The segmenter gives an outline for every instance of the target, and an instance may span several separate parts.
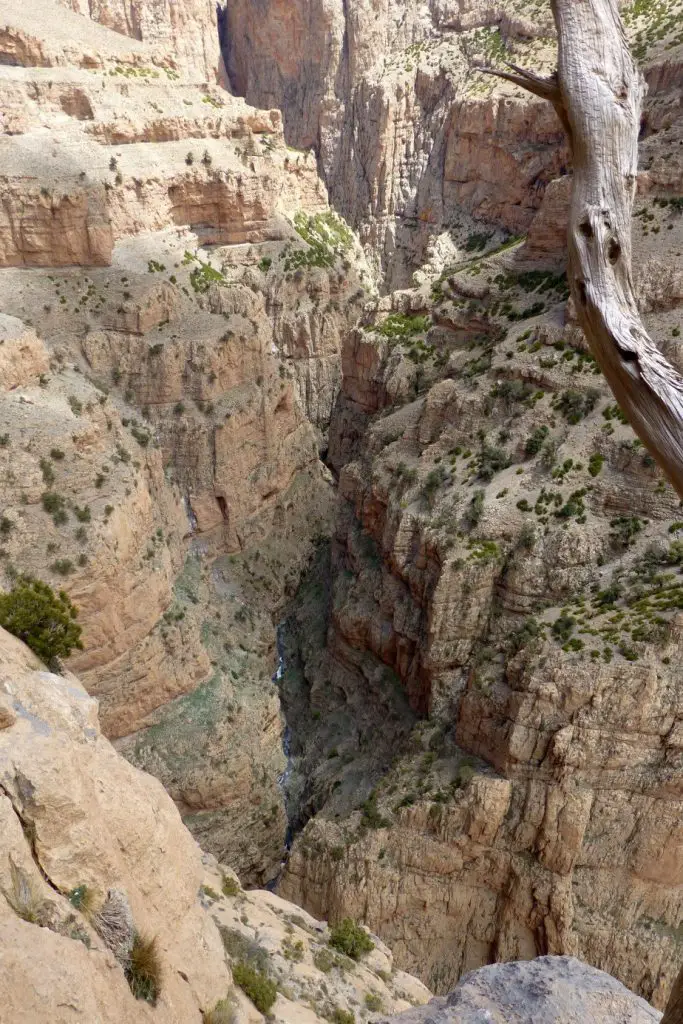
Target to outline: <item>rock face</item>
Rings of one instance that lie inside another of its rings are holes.
[[[272,0],[258,14],[247,0],[227,3],[224,18],[224,54],[233,91],[258,105],[277,106],[283,111],[288,142],[297,147],[315,149],[333,203],[355,226],[387,271],[389,285],[399,288],[425,259],[428,243],[446,229],[462,229],[462,243],[473,229],[470,217],[518,235],[526,230],[547,184],[566,161],[561,132],[552,111],[507,89],[493,91],[487,79],[469,72],[467,53],[489,56],[490,47],[504,46],[500,32],[521,60],[533,38],[535,64],[548,50],[549,18],[523,25],[514,18],[525,6],[517,3],[458,6],[423,2],[339,3],[335,0],[288,3]]]
[[[86,648],[72,662],[101,704],[103,729],[129,756],[160,776],[206,848],[234,864],[248,881],[265,882],[279,869],[286,826],[278,778],[284,767],[281,718],[272,675],[276,666],[274,617],[311,555],[314,539],[329,529],[333,498],[330,476],[320,462],[339,385],[341,339],[373,285],[355,237],[330,210],[312,158],[286,149],[279,111],[254,109],[215,84],[218,42],[211,3],[67,4],[44,0],[29,14],[0,3],[3,204],[0,210],[0,343],[3,586],[10,586],[14,571],[28,571],[65,587],[79,608]],[[248,552],[264,555],[260,565],[245,567]]]
[[[388,1013],[425,1002],[430,994],[417,980],[392,970],[391,954],[378,940],[373,954],[358,965],[328,948],[329,929],[269,892],[244,893],[234,875],[200,851],[159,782],[136,769],[117,754],[98,729],[97,706],[74,677],[51,675],[22,644],[0,629],[0,982],[3,994],[3,1019],[48,1023],[162,1021],[171,1024],[199,1024],[205,1013],[227,997],[235,1024],[254,1024],[265,1019],[232,982],[230,963],[247,959],[257,961],[281,987],[271,1019],[281,1024],[299,1020],[319,1024],[335,1009],[356,1009],[372,993]],[[156,941],[161,967],[160,991],[154,1008],[132,994],[125,973],[132,929]],[[113,906],[120,908],[113,928]]]
[[[562,272],[529,263],[529,248],[520,246],[455,263],[428,285],[386,297],[345,341],[342,357],[344,376],[331,434],[330,460],[339,473],[340,508],[329,560],[332,595],[325,613],[325,655],[312,651],[310,611],[301,606],[292,612],[292,696],[287,699],[306,818],[315,815],[295,842],[279,891],[319,915],[360,915],[391,945],[399,963],[443,993],[465,972],[489,961],[568,953],[601,967],[661,1008],[679,967],[681,800],[678,772],[680,597],[679,501],[619,414],[570,315]],[[680,329],[679,271],[683,221],[672,192],[647,193],[644,180],[633,229],[641,302],[653,337],[675,357]],[[643,164],[655,166],[681,137],[680,117],[643,142]],[[392,763],[373,741],[387,721],[395,733]],[[423,721],[413,727],[401,710],[401,696]],[[350,694],[364,694],[361,712]]]
[[[203,871],[201,854],[160,784],[123,761],[99,732],[97,706],[75,679],[51,675],[19,642],[1,630],[0,699],[13,716],[12,724],[0,731],[0,890],[0,916],[3,1013],[7,1019],[41,1021],[201,1021],[200,1011],[224,996],[232,982],[219,935],[198,897]],[[86,916],[75,910],[68,894],[85,885],[102,901],[114,889],[124,893],[136,930],[157,937],[164,981],[156,1009],[134,999],[121,966]]]
[[[100,704],[103,729],[129,761],[158,777],[201,846],[254,885],[278,876],[287,827],[300,828],[279,887],[317,916],[362,918],[390,944],[396,960],[443,994],[471,967],[551,953],[580,955],[661,1006],[676,971],[681,918],[680,667],[680,504],[620,416],[573,321],[561,264],[568,182],[564,141],[548,109],[469,70],[468,59],[508,56],[543,70],[553,49],[548,15],[523,3],[435,2],[232,1],[220,23],[233,95],[216,84],[211,46],[215,12],[203,1],[38,0],[29,8],[0,0],[0,479],[0,585],[6,590],[20,570],[64,586],[79,607],[86,648],[70,662]],[[278,896],[246,896],[207,858],[201,900],[240,956],[267,932],[281,990],[275,1019],[318,1022],[340,1012],[388,1013],[427,993],[392,975],[388,950],[358,969],[334,962],[334,999],[318,962],[328,934],[306,916],[288,921]],[[636,228],[638,297],[656,340],[678,362],[683,237],[680,70],[674,55],[650,67]],[[221,996],[202,974],[189,976],[164,938],[175,974],[165,1011],[191,1021]],[[173,912],[197,925],[173,941],[200,944],[195,849],[182,831],[190,867]],[[97,855],[113,878],[85,878],[118,908],[124,947],[131,921],[119,894],[129,871]],[[117,987],[111,1003],[124,1021],[130,995],[110,954],[93,945]],[[378,299],[373,274],[353,233],[328,204],[320,168],[337,209],[355,222],[387,294]],[[17,815],[32,802],[23,764],[7,785]],[[0,724],[8,736],[34,722],[3,699]],[[148,927],[137,893],[131,895],[132,920]],[[675,28],[659,27],[655,47],[665,52]],[[644,31],[642,14],[628,8],[634,38]],[[55,883],[62,899],[75,871]]]
[[[621,1020],[636,1024],[653,1024],[660,1019],[660,1014],[609,976],[570,957],[543,957],[534,961],[491,966],[466,975],[447,999],[435,1000],[426,1007],[384,1020],[404,1024],[450,1024],[479,1024],[485,1021],[489,1024],[535,1024],[538,1020],[548,1024],[581,1024],[585,1021],[608,1024]]]
[[[154,0],[140,4],[133,0],[58,0],[63,6],[93,20],[114,31],[143,42],[156,53],[158,62],[169,58],[190,77],[207,82],[214,81],[217,70],[217,29],[215,4],[210,0]]]
[[[220,18],[226,67],[233,90],[257,105],[281,108],[290,145],[314,149],[333,203],[358,230],[363,241],[382,264],[388,289],[408,286],[414,272],[444,244],[463,248],[502,229],[510,235],[525,235],[549,183],[567,167],[567,152],[555,112],[512,87],[503,86],[471,69],[471,62],[505,59],[540,70],[553,70],[554,30],[549,4],[537,3],[532,17],[524,0],[489,3],[442,0],[347,0],[268,0],[257,10],[249,0],[230,0]],[[640,56],[659,61],[649,78],[655,88],[666,87],[669,51],[679,43],[674,18],[652,30],[647,12],[627,11],[627,25]]]

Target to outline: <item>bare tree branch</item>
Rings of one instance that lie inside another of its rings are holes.
[[[616,0],[551,0],[558,36],[558,71],[547,79],[510,64],[510,72],[478,65],[478,69],[509,81],[553,103],[567,131],[573,156],[574,176],[568,228],[568,277],[579,320],[592,352],[630,423],[683,498],[683,376],[660,354],[641,321],[633,291],[631,267],[631,220],[637,177],[638,138],[645,83],[630,54]]]
[[[506,71],[478,62],[472,62],[471,67],[483,73],[492,75],[508,81],[554,104],[562,102],[556,73],[549,77],[543,77],[506,61],[506,66],[511,71]]]

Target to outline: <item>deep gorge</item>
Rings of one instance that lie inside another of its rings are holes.
[[[167,850],[177,843],[212,921],[256,943],[261,922],[272,939],[288,1011],[343,1024],[332,1003],[372,1022],[426,996],[400,973],[408,970],[436,993],[447,993],[465,973],[489,963],[569,955],[608,972],[656,1006],[663,1006],[677,968],[681,906],[681,503],[634,434],[597,368],[575,319],[564,270],[569,173],[563,133],[550,107],[474,70],[473,59],[509,60],[545,71],[555,59],[548,4],[497,3],[304,0],[245,2],[160,1],[141,14],[126,1],[41,0],[41,17],[0,0],[2,203],[0,207],[0,571],[3,592],[24,572],[64,588],[78,608],[85,646],[66,662],[99,704],[100,726],[119,754],[160,781],[204,853],[194,852],[155,785],[115,761],[122,786],[134,786],[145,849],[160,850],[150,821],[158,815]],[[678,36],[627,6],[627,31],[643,53],[649,84],[633,230],[638,301],[657,345],[678,364],[683,300],[683,117]],[[316,967],[322,919],[364,921],[392,952],[378,950],[376,972],[350,994],[348,975]],[[40,695],[39,674],[9,642],[4,656],[36,705],[75,738],[74,765],[89,750],[62,684],[59,713]],[[85,856],[53,891],[117,883]],[[196,931],[181,942],[213,950],[187,882],[177,900]],[[148,911],[129,865],[120,869],[141,920]],[[175,995],[197,1023],[209,1000]],[[296,980],[300,943],[316,984]],[[385,1010],[370,1008],[380,988]]]

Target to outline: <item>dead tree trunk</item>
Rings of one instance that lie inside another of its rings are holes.
[[[551,0],[558,36],[558,71],[546,79],[510,64],[510,70],[481,69],[507,79],[553,103],[568,134],[573,157],[573,185],[568,228],[568,278],[579,321],[592,352],[625,414],[636,432],[683,498],[683,378],[665,359],[648,336],[638,312],[632,285],[631,258],[631,218],[636,186],[638,137],[645,83],[630,54],[616,0]]]
[[[683,498],[683,378],[664,358],[649,337],[640,318],[633,291],[631,261],[631,220],[637,180],[638,140],[645,83],[630,54],[616,0],[551,0],[558,38],[558,71],[547,79],[510,64],[508,72],[482,67],[552,102],[568,134],[573,157],[573,184],[568,227],[568,277],[577,315],[592,352],[634,429]],[[675,982],[661,1024],[683,1024],[683,967]]]

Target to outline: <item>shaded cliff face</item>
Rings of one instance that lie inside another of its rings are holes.
[[[342,389],[331,429],[330,460],[339,472],[340,507],[331,552],[332,595],[326,622],[326,680],[355,671],[364,721],[379,731],[398,681],[420,723],[396,736],[393,764],[371,759],[358,736],[315,739],[315,721],[338,703],[354,706],[320,684],[320,662],[309,649],[306,620],[292,623],[307,698],[294,711],[308,721],[299,755],[307,768],[309,808],[317,812],[294,846],[280,890],[317,913],[362,915],[391,945],[399,961],[443,992],[465,971],[490,961],[572,953],[614,974],[660,1007],[679,966],[681,857],[679,756],[681,607],[680,503],[619,412],[566,305],[566,279],[548,258],[562,234],[562,205],[550,191],[527,243],[462,260],[424,286],[387,297],[344,341]],[[652,335],[673,360],[680,362],[683,177],[678,145],[682,132],[678,91],[665,84],[649,98],[653,130],[643,142],[633,242],[639,299]],[[367,768],[351,815],[349,784],[355,758]],[[546,263],[530,261],[541,239]],[[378,692],[367,684],[372,663]]]
[[[70,10],[47,0],[30,17],[12,4],[0,5],[3,203],[0,215],[0,365],[3,480],[2,586],[9,587],[16,571],[29,571],[66,588],[80,609],[85,648],[72,662],[100,703],[103,727],[129,756],[161,777],[204,846],[233,863],[249,881],[265,882],[278,870],[287,825],[277,778],[284,766],[279,700],[271,679],[276,663],[274,617],[294,588],[319,536],[328,531],[334,502],[330,475],[320,461],[339,384],[341,340],[373,288],[355,237],[330,210],[312,158],[285,147],[279,111],[255,109],[214,85],[207,67],[219,56],[215,20],[209,4],[84,4]]]
[[[287,140],[294,146],[314,149],[333,204],[357,228],[365,245],[382,266],[388,290],[408,285],[428,255],[466,240],[469,233],[501,229],[512,235],[525,234],[548,184],[568,161],[554,111],[471,70],[471,62],[506,59],[544,71],[553,70],[554,30],[549,5],[543,0],[531,6],[522,0],[493,3],[476,0],[292,0],[267,0],[256,6],[248,0],[230,0],[222,15],[224,57],[233,90],[257,105],[276,106],[283,112]],[[657,14],[626,5],[627,25],[640,56],[668,55],[678,39],[676,2]]]
[[[469,216],[517,234],[525,231],[548,181],[558,173],[563,161],[562,136],[552,112],[504,91],[493,98],[493,86],[469,70],[467,53],[481,55],[502,45],[499,28],[502,18],[521,54],[531,51],[531,36],[537,61],[548,48],[549,19],[517,22],[509,14],[516,4],[482,5],[480,10],[460,11],[447,4],[305,0],[293,4],[272,0],[257,16],[252,4],[238,1],[225,7],[224,52],[232,89],[256,103],[278,106],[283,112],[287,140],[298,147],[314,149],[334,206],[358,228],[362,239],[382,265],[389,288],[404,286],[425,258],[427,248],[446,229],[470,225]]]

